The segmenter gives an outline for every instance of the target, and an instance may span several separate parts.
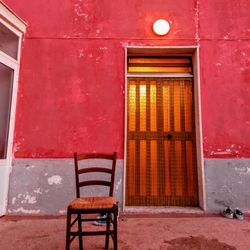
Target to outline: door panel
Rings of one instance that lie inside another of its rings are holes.
[[[165,206],[198,206],[197,178],[195,146],[193,94],[192,78],[184,78],[167,79],[159,78],[130,78],[128,81],[128,116],[127,139],[127,157],[126,180],[126,205],[131,205],[138,206],[142,205]]]

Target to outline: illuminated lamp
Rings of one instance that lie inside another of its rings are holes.
[[[169,32],[170,28],[170,26],[168,22],[169,21],[167,21],[163,19],[159,19],[155,21],[153,25],[153,30],[155,33],[156,34],[160,36],[164,36],[165,35]]]

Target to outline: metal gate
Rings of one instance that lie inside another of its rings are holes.
[[[127,153],[126,180],[126,205],[139,206],[198,206],[198,198],[196,156],[195,137],[194,112],[193,87],[192,78],[136,78],[128,78],[128,96]]]

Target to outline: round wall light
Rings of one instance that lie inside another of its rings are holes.
[[[155,33],[156,34],[161,36],[165,35],[169,32],[170,28],[170,24],[169,26],[168,20],[167,22],[165,19],[159,19],[155,21],[153,25],[153,30]]]

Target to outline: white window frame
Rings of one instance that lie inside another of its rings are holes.
[[[9,185],[9,177],[11,170],[11,165],[13,157],[13,145],[14,129],[16,106],[17,95],[18,83],[19,69],[20,57],[21,45],[23,34],[26,30],[26,23],[22,20],[11,10],[3,3],[0,0],[0,23],[4,25],[7,28],[18,36],[18,51],[17,60],[11,57],[2,51],[0,49],[0,63],[12,69],[14,73],[13,77],[12,90],[12,94],[9,125],[8,134],[7,148],[6,159],[0,159],[0,216],[6,214],[7,210],[7,201]]]

